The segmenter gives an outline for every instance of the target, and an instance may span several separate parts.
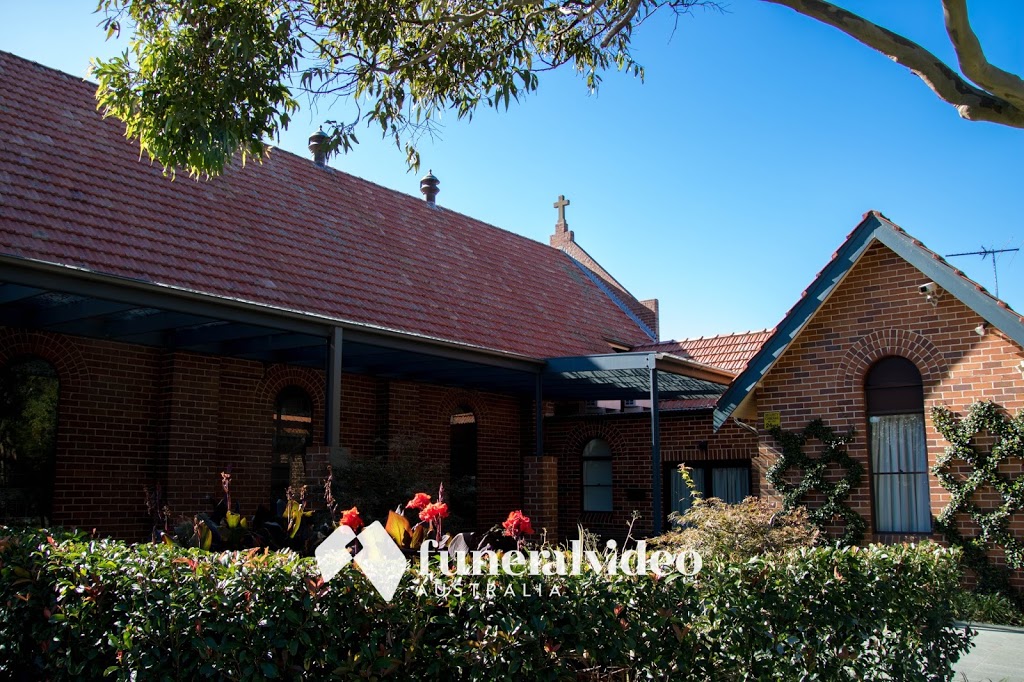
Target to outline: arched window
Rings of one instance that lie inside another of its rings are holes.
[[[271,472],[271,494],[273,500],[282,500],[291,481],[293,465],[301,465],[308,446],[312,443],[313,435],[312,412],[312,400],[305,390],[297,386],[287,386],[279,392],[275,401],[274,433],[273,440],[273,460]]]
[[[583,451],[583,512],[609,512],[613,510],[612,497],[612,451],[607,442],[599,438],[595,438],[588,442]]]
[[[454,523],[473,528],[477,523],[478,437],[476,416],[468,406],[460,406],[450,417],[450,486],[448,497],[452,514],[455,518]]]
[[[47,523],[52,511],[54,470],[55,466],[58,418],[59,380],[55,368],[48,362],[36,357],[24,357],[12,361],[0,371],[0,522]]]
[[[899,356],[890,356],[880,360],[869,370],[865,382],[865,389],[869,421],[875,527],[878,533],[930,533],[931,527],[928,467],[924,415],[923,384],[920,372],[910,360]]]

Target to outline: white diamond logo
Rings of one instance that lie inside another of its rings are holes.
[[[374,587],[386,601],[390,602],[408,566],[408,562],[403,553],[380,523],[375,521],[364,529],[357,537],[349,526],[340,526],[316,548],[315,554],[321,574],[325,582],[331,579],[353,559],[347,546],[355,539],[358,539],[362,548],[354,557],[355,563]]]
[[[341,525],[317,547],[314,553],[322,576],[325,582],[331,579],[351,561],[352,557],[347,545],[351,543],[356,537],[352,529],[345,525]]]

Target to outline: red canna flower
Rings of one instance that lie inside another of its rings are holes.
[[[342,512],[339,524],[350,527],[355,532],[357,532],[365,525],[359,514],[358,507],[353,507]]]
[[[531,535],[535,532],[528,517],[523,514],[521,510],[511,511],[506,521],[505,520],[502,525],[504,529],[504,535],[509,537],[518,538],[524,535]]]
[[[414,496],[406,505],[406,509],[423,510],[431,503],[431,498],[428,494],[421,492],[417,492]]]
[[[429,503],[420,513],[418,517],[422,520],[431,523],[438,522],[448,517],[448,505],[445,503]]]

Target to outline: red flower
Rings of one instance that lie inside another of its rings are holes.
[[[359,514],[357,506],[342,512],[339,524],[350,527],[355,532],[357,532],[365,525]]]
[[[517,510],[510,513],[507,520],[503,522],[504,534],[505,536],[518,538],[523,535],[531,535],[535,532],[528,517],[523,514],[521,510]]]
[[[437,502],[429,504],[420,512],[419,517],[422,521],[433,523],[444,519],[448,517],[448,507],[446,503]]]
[[[431,502],[431,498],[428,494],[421,492],[417,492],[414,496],[406,505],[407,509],[414,509],[424,510]]]

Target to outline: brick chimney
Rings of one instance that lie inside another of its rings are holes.
[[[641,319],[649,326],[654,333],[656,337],[660,339],[659,299],[647,299],[639,301],[640,305],[647,309],[648,313],[641,315]]]
[[[326,166],[328,155],[327,145],[329,138],[327,134],[321,128],[309,137],[308,143],[308,147],[313,156],[314,163],[319,166]]]
[[[432,170],[428,170],[428,173],[421,179],[420,186],[420,190],[428,204],[432,206],[436,206],[436,198],[439,191],[439,180],[432,174]]]

